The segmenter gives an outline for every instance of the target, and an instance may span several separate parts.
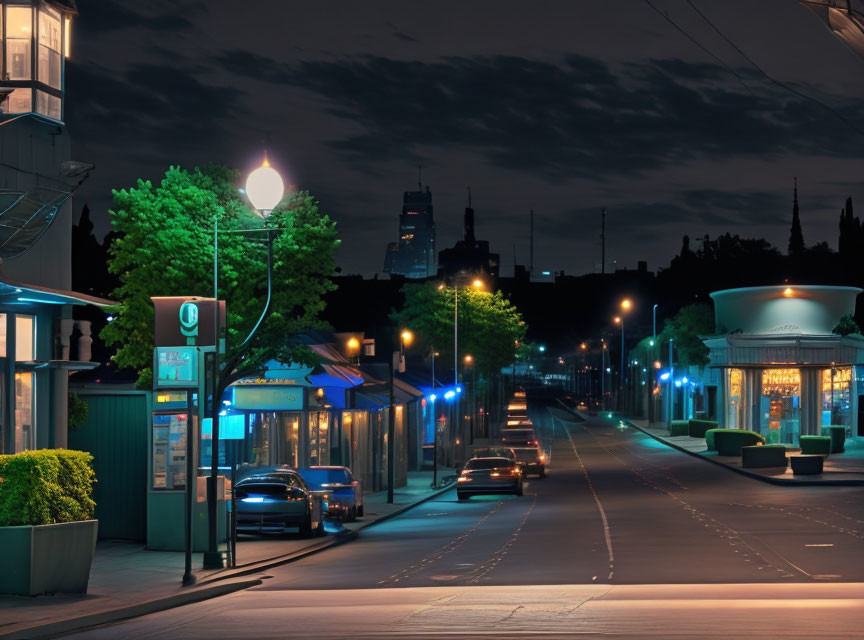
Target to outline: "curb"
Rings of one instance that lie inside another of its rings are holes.
[[[27,640],[62,635],[101,625],[138,617],[222,596],[262,584],[261,578],[255,578],[230,582],[225,581],[297,561],[330,548],[346,543],[358,537],[360,531],[396,517],[450,490],[455,483],[451,481],[443,487],[390,513],[362,525],[354,530],[345,530],[324,540],[291,553],[244,566],[221,575],[212,575],[197,584],[206,587],[182,592],[166,597],[73,618],[33,626],[0,634],[0,640]]]
[[[358,528],[351,530],[346,529],[332,536],[325,538],[317,543],[308,546],[288,554],[248,564],[222,574],[212,575],[198,584],[209,584],[236,577],[260,572],[268,569],[297,561],[330,548],[349,542],[357,537],[360,531],[383,522],[400,515],[419,505],[436,497],[451,489],[452,481],[444,487],[428,495],[417,501],[406,505],[393,512],[361,524]]]
[[[725,463],[689,450],[674,443],[668,441],[625,419],[627,424],[655,440],[664,444],[669,447],[685,453],[692,456],[711,463],[749,478],[759,480],[777,486],[791,487],[796,486],[864,486],[864,480],[792,480],[763,475],[751,472],[744,469],[732,466]]]
[[[450,481],[443,487],[415,502],[405,506],[368,523],[363,524],[354,531],[355,533],[384,522],[388,520],[396,517],[414,508],[443,494],[452,489],[453,485],[455,485],[455,481]]]
[[[6,633],[0,633],[0,640],[28,640],[55,636],[74,632],[101,625],[137,617],[207,600],[262,584],[262,579],[248,579],[240,581],[226,583],[192,591],[186,591],[170,596],[129,605],[116,609],[84,615],[79,617],[38,625]]]

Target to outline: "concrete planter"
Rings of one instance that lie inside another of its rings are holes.
[[[96,543],[98,524],[97,519],[77,522],[32,526],[18,526],[0,527],[0,594],[30,596],[57,593],[86,593]]]

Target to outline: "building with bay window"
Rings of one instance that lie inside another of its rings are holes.
[[[73,0],[0,0],[0,453],[47,447],[65,447],[67,443],[67,396],[69,372],[91,368],[89,323],[72,320],[72,306],[88,304],[107,306],[110,302],[71,291],[71,196],[94,167],[71,160],[69,134],[64,122],[65,60],[69,50],[71,20],[77,12]]]
[[[710,357],[709,369],[703,376],[704,382],[718,387],[717,417],[721,427],[752,429],[764,435],[769,443],[798,444],[799,435],[818,434],[825,425],[846,425],[849,436],[864,435],[858,407],[864,407],[864,337],[857,335],[838,335],[833,332],[842,317],[854,315],[857,295],[863,290],[851,287],[809,286],[775,286],[732,289],[712,293],[718,335],[704,338]]]

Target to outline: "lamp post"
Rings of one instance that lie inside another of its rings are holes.
[[[668,427],[671,434],[671,426],[674,415],[674,374],[673,351],[673,346],[674,338],[669,338],[669,360],[670,366],[669,389],[670,400],[669,405],[669,422]]]
[[[395,400],[395,370],[404,371],[403,361],[404,353],[404,348],[412,343],[414,337],[412,332],[406,329],[399,332],[399,350],[391,355],[390,362],[390,403],[388,421],[388,433],[387,454],[388,458],[387,469],[388,484],[387,491],[387,503],[392,504],[394,500],[395,470],[395,415],[396,411]],[[394,361],[398,358],[398,366]]]
[[[247,344],[257,331],[269,311],[272,294],[272,229],[266,226],[270,214],[283,198],[284,192],[284,183],[278,172],[271,166],[265,152],[262,165],[250,173],[246,180],[245,190],[250,203],[265,222],[267,251],[267,296],[264,308],[257,322],[241,345]],[[204,556],[204,568],[221,568],[223,564],[222,554],[218,551],[217,506],[218,467],[219,459],[219,409],[221,402],[219,395],[219,386],[214,374],[211,443],[210,475],[207,482],[208,522],[208,549]]]
[[[606,367],[605,360],[607,348],[607,345],[604,338],[601,338],[601,399],[600,406],[601,410],[605,410],[605,385]]]

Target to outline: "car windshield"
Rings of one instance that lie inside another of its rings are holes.
[[[465,468],[470,470],[481,469],[487,469],[509,467],[513,465],[512,461],[505,458],[475,458],[468,461]]]
[[[476,458],[497,457],[512,458],[513,453],[509,450],[504,448],[477,448],[474,452],[474,457]]]
[[[321,486],[325,484],[350,484],[350,480],[346,469],[338,468],[336,469],[304,469],[300,470],[302,477],[310,484],[316,486]]]
[[[252,495],[278,497],[285,495],[288,490],[288,486],[285,482],[271,481],[265,478],[254,478],[239,482],[237,486],[239,497],[246,495]]]
[[[540,454],[538,448],[524,448],[520,449],[515,449],[516,455],[518,460],[537,460]]]

